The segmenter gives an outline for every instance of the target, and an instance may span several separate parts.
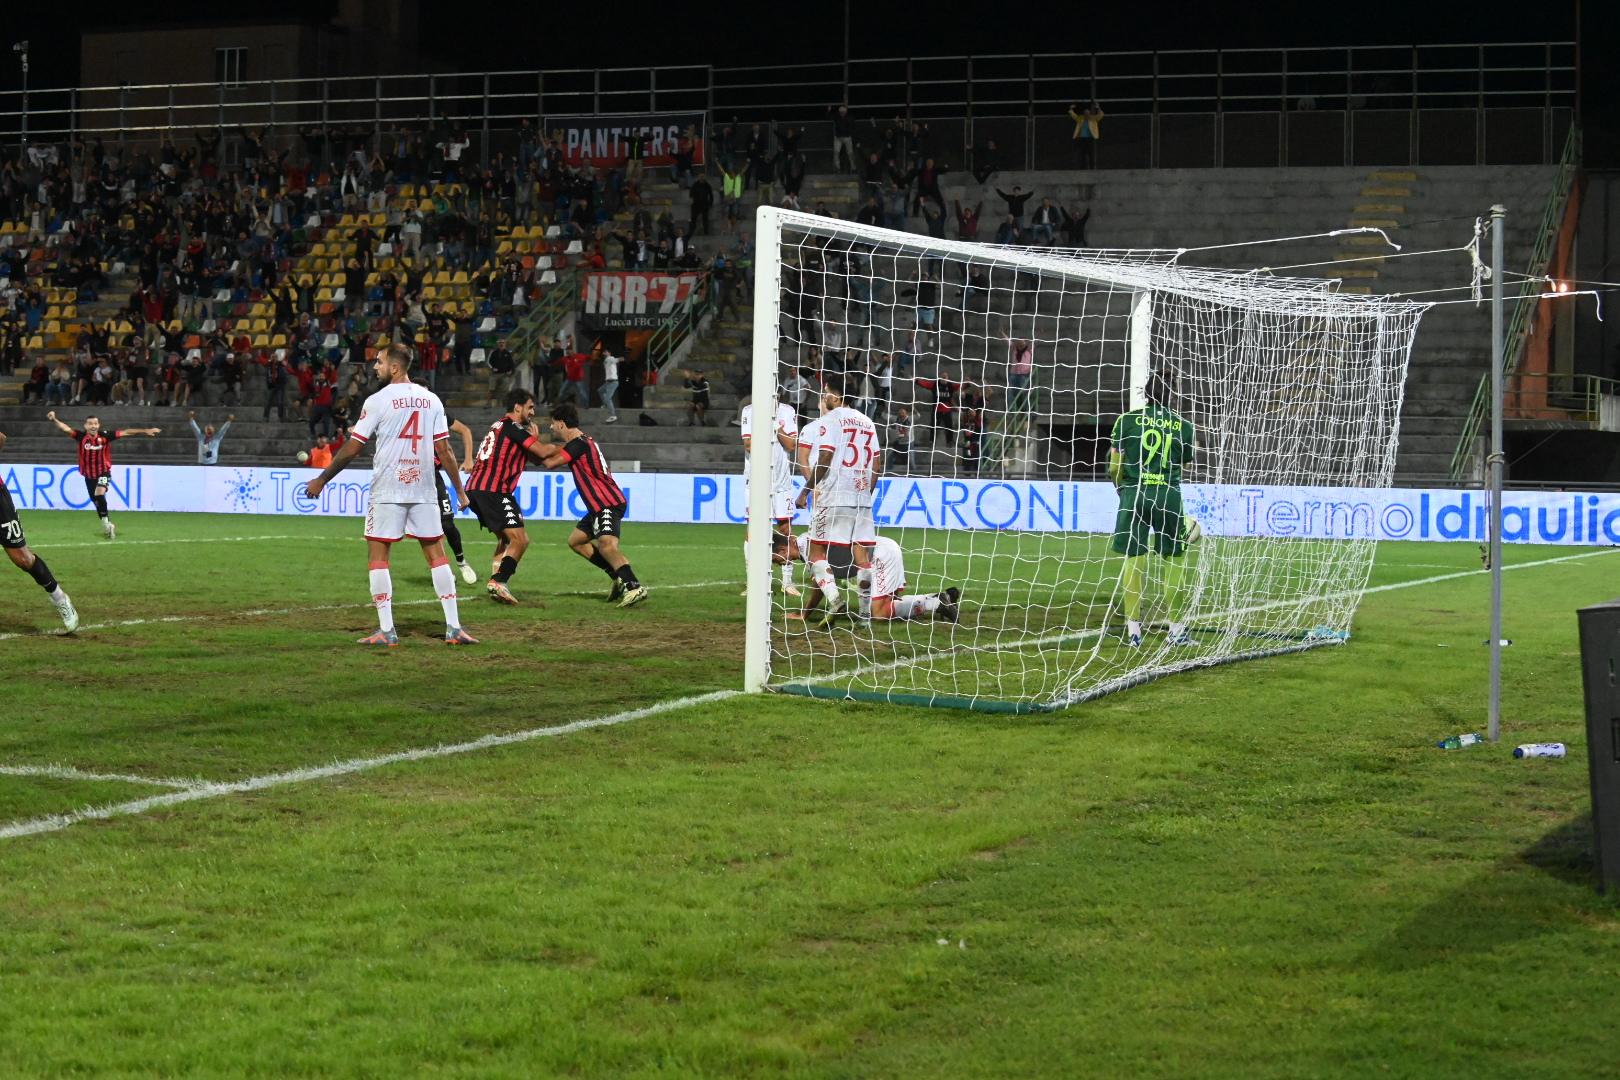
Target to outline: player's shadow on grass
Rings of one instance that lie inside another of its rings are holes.
[[[1596,897],[1597,881],[1592,818],[1588,814],[1557,826],[1524,849],[1504,858],[1463,885],[1423,907],[1366,955],[1365,960],[1383,971],[1409,971],[1451,962],[1459,953],[1485,953],[1513,942],[1522,942],[1543,933],[1562,931],[1568,923],[1567,899],[1550,894],[1540,876],[1526,871],[1539,871],[1583,892],[1582,898]]]

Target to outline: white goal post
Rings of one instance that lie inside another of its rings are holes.
[[[894,573],[864,573],[837,547],[825,549],[836,585],[820,587],[801,567],[795,580],[812,605],[777,591],[771,527],[748,531],[745,687],[824,696],[1020,711],[1054,709],[1179,670],[1346,641],[1372,564],[1374,538],[1341,493],[1391,484],[1409,350],[1425,305],[1337,292],[1337,282],[1184,265],[1176,252],[1018,248],[943,240],[762,206],[756,219],[749,521],[772,519],[772,418],[785,400],[803,424],[814,420],[824,384],[874,421],[886,447],[874,485],[874,517],[890,561],[903,566],[904,591],[883,593]],[[1333,528],[1253,527],[1254,491],[1319,491]],[[1109,482],[1109,452],[1117,440],[1126,447],[1120,486]],[[803,555],[803,511],[783,556]],[[846,600],[852,615],[821,625],[821,612]]]

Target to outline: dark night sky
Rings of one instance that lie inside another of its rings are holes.
[[[1175,2],[1156,0],[1082,4],[960,5],[979,14],[967,19],[949,16],[953,5],[895,0],[852,0],[852,54],[858,57],[1268,46],[1567,40],[1575,36],[1579,9],[1586,56],[1612,58],[1620,44],[1620,4],[1612,0],[1548,0],[1540,4],[1414,0],[1279,3]],[[421,0],[423,37],[444,69],[474,70],[710,63],[722,66],[838,60],[842,55],[842,4],[758,3],[705,4],[617,2],[470,5],[461,0]],[[78,72],[77,33],[85,25],[131,23],[131,12],[152,10],[91,0],[78,5],[28,4],[10,14],[8,34],[33,40],[31,83],[37,87],[97,83],[95,73]],[[238,18],[261,13],[328,15],[336,0],[166,0],[164,19],[195,19],[223,10]],[[1620,64],[1589,64],[1586,91],[1589,128],[1593,111],[1620,103]],[[0,59],[0,88],[16,87],[20,75],[15,61]],[[1017,13],[1001,20],[983,13],[999,9]]]

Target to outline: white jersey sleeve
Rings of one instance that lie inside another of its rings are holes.
[[[373,503],[425,503],[437,500],[434,477],[435,443],[448,437],[448,425],[441,401],[431,392],[413,383],[390,384],[368,398],[351,434],[356,440],[373,444],[373,476],[370,495]]]
[[[785,449],[775,437],[778,432],[797,438],[799,431],[797,412],[789,403],[779,403],[777,407],[775,430],[773,434],[773,491],[780,493],[791,491],[793,486],[794,470],[794,459],[792,453]]]

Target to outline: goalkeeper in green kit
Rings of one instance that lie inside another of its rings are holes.
[[[1184,623],[1185,553],[1188,542],[1196,539],[1196,526],[1184,517],[1181,488],[1183,467],[1192,461],[1196,445],[1194,425],[1168,406],[1168,387],[1158,375],[1150,377],[1145,394],[1148,405],[1121,415],[1113,426],[1107,471],[1120,497],[1111,549],[1125,558],[1121,584],[1129,647],[1141,647],[1143,632],[1142,613],[1149,548],[1164,560],[1165,591],[1170,621],[1167,644],[1179,647],[1193,644]]]

